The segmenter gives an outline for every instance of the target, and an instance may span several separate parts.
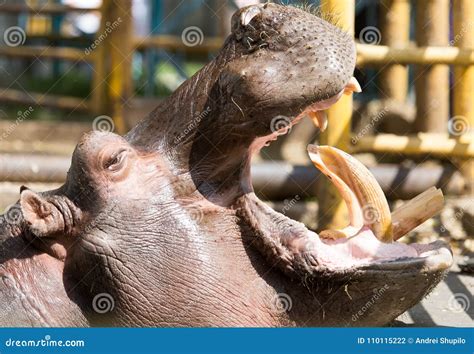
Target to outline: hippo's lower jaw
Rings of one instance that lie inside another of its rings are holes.
[[[314,296],[315,303],[302,309],[294,309],[296,313],[302,311],[296,325],[327,326],[379,326],[387,324],[423,299],[443,278],[452,264],[452,255],[447,245],[440,241],[425,245],[418,244],[382,243],[368,230],[364,230],[355,237],[333,240],[322,238],[316,233],[307,229],[304,225],[275,211],[261,201],[253,193],[247,195],[238,202],[238,214],[242,220],[250,220],[251,235],[245,241],[258,249],[267,259],[269,264],[276,266],[286,274],[298,282]],[[293,286],[298,287],[296,282]]]

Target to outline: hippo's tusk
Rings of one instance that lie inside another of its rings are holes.
[[[325,111],[321,110],[322,111],[310,111],[309,110],[308,115],[312,120],[313,122],[320,130],[322,132],[326,130],[328,123],[327,115]]]
[[[361,86],[360,85],[355,77],[351,77],[351,78],[348,83],[345,87],[344,90],[344,94],[348,95],[354,92],[358,93],[362,92]]]
[[[242,26],[247,26],[252,20],[255,16],[259,15],[262,11],[259,6],[251,6],[243,11],[240,16],[240,22]]]
[[[349,95],[353,92],[361,92],[362,90],[360,85],[355,77],[351,77],[348,83],[340,93],[327,100],[318,102],[306,108],[306,110],[301,114],[307,114],[312,120],[314,125],[319,128],[322,132],[326,130],[328,123],[327,112],[326,114],[325,109],[329,108],[332,104],[336,103],[343,94]]]
[[[308,151],[310,158],[315,166],[328,177],[338,190],[346,204],[349,210],[350,222],[350,226],[341,230],[325,230],[319,234],[323,237],[337,238],[342,237],[350,237],[355,235],[365,226],[369,227],[377,238],[383,242],[393,242],[393,237],[391,215],[388,203],[382,190],[375,178],[365,166],[352,156],[334,147],[324,146],[308,145]]]
[[[362,210],[356,195],[355,194],[338,174],[338,167],[334,165],[332,160],[323,157],[324,155],[320,153],[320,147],[313,145],[308,145],[308,152],[311,160],[316,167],[324,174],[328,177],[338,190],[341,196],[345,202],[348,208],[351,228],[347,228],[342,230],[326,230],[319,234],[323,237],[337,238],[354,236],[363,226],[363,219]],[[355,231],[353,234],[349,231]]]

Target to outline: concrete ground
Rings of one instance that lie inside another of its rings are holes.
[[[473,299],[474,287],[474,274],[461,273],[456,265],[443,282],[438,285],[429,296],[420,303],[400,316],[393,324],[393,326],[435,327],[441,326],[446,327],[474,327],[474,303]]]

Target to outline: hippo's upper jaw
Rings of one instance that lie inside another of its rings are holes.
[[[323,110],[343,93],[346,86],[350,83],[355,63],[355,45],[350,35],[329,23],[317,17],[293,7],[282,7],[271,4],[249,6],[234,14],[232,21],[233,36],[229,40],[242,55],[228,65],[223,75],[223,86],[233,88],[233,98],[243,111],[251,116],[257,113],[261,123],[268,123],[267,119],[282,115],[294,118],[307,108],[312,107],[316,110]],[[262,134],[268,133],[269,125],[261,125]]]
[[[248,147],[255,138],[270,135],[281,129],[281,117],[285,119],[287,126],[305,114],[310,114],[322,111],[337,100],[347,88],[354,89],[352,78],[356,57],[354,41],[348,33],[316,16],[294,7],[268,3],[244,8],[235,13],[232,19],[232,32],[218,56],[192,78],[184,83],[175,93],[128,134],[129,140],[137,146],[154,147],[172,154],[175,159],[176,147],[181,151],[192,144],[197,148],[196,140],[200,139],[199,132],[206,132],[205,140],[212,144],[210,156],[217,146],[222,154],[230,146],[237,148]],[[187,159],[189,151],[185,151],[181,156]]]

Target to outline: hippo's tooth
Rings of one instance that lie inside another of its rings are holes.
[[[321,151],[320,147],[313,145],[308,145],[307,149],[311,160],[316,167],[324,174],[328,177],[338,190],[340,194],[347,206],[349,213],[350,226],[344,229],[338,230],[324,230],[319,236],[331,238],[350,237],[357,233],[364,226],[362,210],[357,197],[354,192],[344,180],[340,176],[339,166],[335,165],[337,161],[328,156]]]
[[[383,242],[393,242],[393,237],[391,215],[388,203],[382,190],[375,178],[365,166],[352,156],[334,147],[308,145],[308,151],[311,159],[315,166],[323,172],[328,177],[338,190],[346,204],[349,210],[350,222],[350,227],[336,231],[326,231],[327,235],[338,237],[339,232],[348,236],[353,235],[354,230],[360,230],[363,225],[369,227],[376,237]]]
[[[337,239],[340,238],[349,238],[355,236],[361,231],[362,227],[359,227],[349,226],[342,229],[334,229],[336,230],[330,229],[324,230],[319,233],[319,236],[323,238]]]
[[[322,111],[309,111],[308,114],[310,118],[311,118],[313,122],[322,132],[326,130],[328,123],[327,115],[325,111],[321,110]]]
[[[247,26],[255,16],[259,15],[262,11],[259,6],[251,6],[242,12],[240,16],[240,22],[242,26]]]
[[[348,83],[345,87],[344,89],[344,93],[348,95],[354,92],[358,93],[362,92],[361,86],[360,85],[355,77],[351,77],[351,78]]]

